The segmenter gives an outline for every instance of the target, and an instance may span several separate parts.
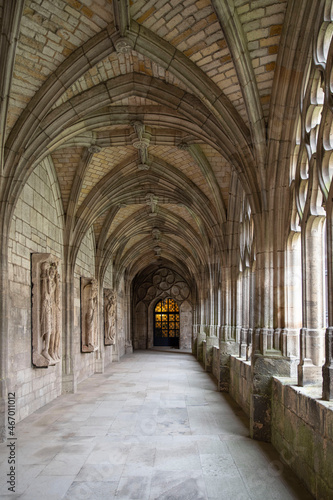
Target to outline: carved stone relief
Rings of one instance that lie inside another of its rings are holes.
[[[114,345],[116,340],[116,294],[114,290],[110,289],[104,289],[104,345]]]
[[[62,310],[61,309],[61,285],[59,269],[60,269],[59,259],[48,253],[32,254],[32,361],[34,366],[39,367],[47,367],[60,362],[61,356],[60,351]]]
[[[97,280],[94,278],[87,278],[81,277],[81,340],[82,352],[87,353],[92,352],[98,348],[97,335],[98,302],[98,291]]]

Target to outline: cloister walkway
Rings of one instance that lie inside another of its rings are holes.
[[[18,476],[15,494],[7,492],[6,480],[8,449],[4,443],[0,445],[1,498],[16,498],[34,500],[39,498],[80,500],[87,499],[190,500],[219,499],[233,500],[308,499],[313,498],[300,486],[298,481],[286,466],[280,462],[276,453],[271,445],[254,441],[249,438],[247,421],[244,414],[229,396],[216,391],[216,385],[192,355],[178,352],[138,351],[109,366],[104,374],[97,374],[79,384],[77,394],[64,395],[37,411],[17,425]]]

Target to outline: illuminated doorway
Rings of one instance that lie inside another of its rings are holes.
[[[173,299],[170,298],[159,301],[156,305],[154,311],[154,346],[167,346],[179,348],[180,321],[179,316],[179,308],[177,303]]]

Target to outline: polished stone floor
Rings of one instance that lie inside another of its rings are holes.
[[[103,374],[97,374],[80,384],[76,395],[64,395],[41,409],[17,425],[18,476],[16,493],[8,493],[6,483],[8,449],[5,444],[0,444],[0,484],[1,498],[82,500],[86,499],[189,500],[217,499],[222,500],[281,500],[298,499],[307,500],[311,498],[286,466],[281,463],[271,445],[254,441],[249,438],[247,421],[242,411],[227,395],[217,392],[215,384],[192,355],[178,352],[140,351],[124,357],[119,363],[115,363]]]

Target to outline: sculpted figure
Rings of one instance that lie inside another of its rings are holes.
[[[87,302],[86,302],[85,325],[85,345],[89,348],[94,348],[95,317],[97,312],[97,281],[93,278],[90,283],[85,287],[86,292],[86,298]]]
[[[34,366],[39,367],[46,367],[54,365],[60,361],[59,351],[61,335],[61,291],[60,274],[58,273],[59,259],[48,253],[36,253],[32,255],[32,361]]]
[[[59,354],[60,349],[61,319],[61,311],[60,288],[60,275],[57,270],[55,266],[54,284],[55,283],[54,291],[54,295],[52,303],[53,303],[53,340],[52,347],[50,347],[50,353],[54,360],[60,360],[60,352]]]
[[[60,328],[60,276],[57,272],[57,264],[53,262],[48,262],[46,261],[41,264],[40,287],[41,285],[41,311],[40,330],[43,343],[42,354],[46,360],[50,362],[59,360]]]
[[[50,330],[49,347],[48,352],[51,359],[56,360],[55,349],[56,322],[56,290],[57,286],[56,281],[56,267],[55,263],[51,263],[49,267],[49,276],[48,283],[50,298]]]
[[[106,301],[105,308],[105,343],[109,345],[115,344],[116,326],[116,296],[114,291],[110,291],[105,297]]]
[[[40,277],[41,285],[41,307],[40,330],[43,343],[42,355],[49,361],[52,361],[49,353],[50,341],[52,330],[52,318],[51,293],[50,272],[50,264],[47,262],[43,262],[41,265],[41,273]]]

